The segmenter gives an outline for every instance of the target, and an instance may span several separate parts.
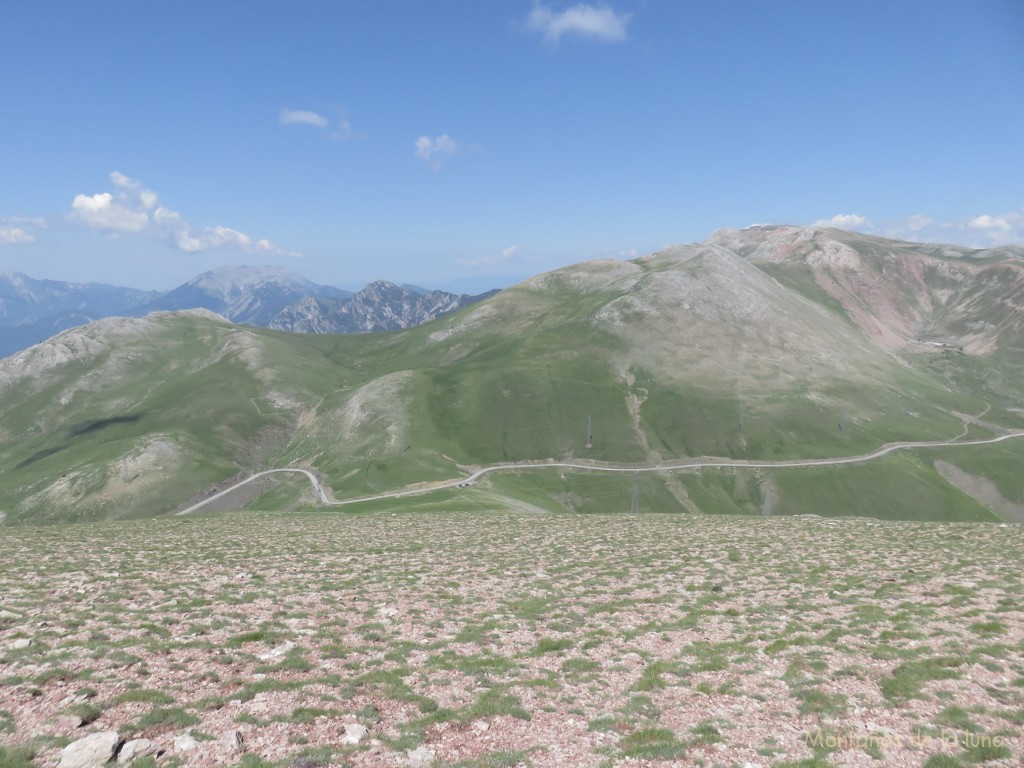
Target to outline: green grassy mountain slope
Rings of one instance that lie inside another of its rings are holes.
[[[703,456],[774,460],[865,454],[888,442],[987,437],[1024,423],[1012,385],[1013,322],[1003,323],[993,342],[953,355],[949,348],[929,347],[931,354],[905,354],[874,336],[818,280],[815,231],[789,229],[758,244],[762,232],[719,233],[706,244],[675,247],[641,260],[589,262],[535,277],[464,311],[404,332],[354,336],[298,336],[232,325],[208,313],[160,314],[141,320],[110,320],[75,330],[0,363],[0,509],[8,521],[158,514],[187,504],[224,480],[265,467],[292,465],[314,468],[339,498],[359,497],[454,477],[471,467],[500,462],[552,459],[645,465]],[[1001,501],[917,452],[855,467],[802,470],[746,470],[644,475],[641,489],[647,508],[694,512],[859,514],[913,518],[998,519],[1020,493],[1003,479]],[[514,498],[540,508],[606,512],[629,509],[629,478],[553,471],[492,477],[469,492],[493,505]],[[959,295],[973,295],[970,311],[996,313],[1015,297],[998,281],[967,271]],[[1023,457],[1015,441],[1000,444],[1010,463]],[[920,262],[949,258],[921,246]],[[904,262],[911,264],[917,246],[902,244]],[[969,449],[942,458],[955,467]],[[974,463],[962,473],[979,475]]]
[[[9,520],[81,519],[156,514],[169,510],[223,478],[257,467],[289,441],[295,420],[292,411],[315,396],[317,389],[338,375],[334,366],[317,365],[317,357],[296,356],[283,334],[259,333],[232,325],[208,312],[158,313],[143,319],[110,318],[66,332],[4,361],[0,369],[0,508]]]

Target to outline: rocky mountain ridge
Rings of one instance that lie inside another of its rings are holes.
[[[490,293],[475,296],[397,286],[387,281],[373,282],[357,293],[311,282],[294,271],[270,267],[221,267],[204,273],[165,293],[97,284],[80,284],[49,280],[35,280],[19,273],[0,274],[0,359],[70,328],[109,316],[143,317],[151,312],[206,309],[235,322],[297,333],[357,333],[404,329],[433,319],[487,297]]]
[[[971,249],[952,245],[911,243],[830,229],[783,227],[755,227],[745,230],[719,230],[707,242],[726,247],[791,288],[818,292],[846,315],[873,341],[889,351],[921,351],[923,346],[952,347],[979,355],[999,349],[1024,353],[1024,248]]]

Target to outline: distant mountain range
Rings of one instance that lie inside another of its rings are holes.
[[[292,271],[274,267],[256,268],[243,266],[218,268],[205,273],[168,292],[145,291],[95,283],[84,284],[49,280],[37,280],[17,272],[0,273],[0,358],[40,342],[61,331],[105,317],[114,316],[141,317],[155,311],[206,309],[237,323],[260,326],[297,333],[353,333],[404,329],[462,308],[491,295],[493,291],[476,296],[428,290],[378,280],[356,293],[314,283]]]

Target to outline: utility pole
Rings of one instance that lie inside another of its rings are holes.
[[[586,448],[592,448],[592,415],[588,415],[587,440],[586,444]]]
[[[638,472],[634,471],[632,475],[631,512],[635,514],[639,512],[638,485]]]

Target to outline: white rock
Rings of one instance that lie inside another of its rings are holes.
[[[240,753],[244,751],[244,739],[243,735],[239,730],[235,729],[224,733],[221,739],[222,746],[226,748],[229,753]]]
[[[159,745],[152,741],[147,739],[133,739],[125,743],[118,754],[117,761],[119,765],[128,765],[135,760],[148,756],[157,756],[161,751]]]
[[[288,641],[274,648],[268,652],[260,655],[259,658],[264,661],[279,658],[285,656],[290,651],[296,647],[294,642]]]
[[[489,729],[489,725],[486,721],[482,720],[475,720],[471,725],[472,730],[477,733],[481,733],[485,732]]]
[[[759,764],[751,762],[746,762],[743,764],[743,768],[761,768],[763,767]]]
[[[27,638],[18,638],[11,643],[11,648],[15,650],[20,650],[28,648],[32,644],[32,640]]]
[[[396,607],[385,606],[378,609],[377,613],[381,617],[387,619],[392,618],[398,615],[399,611]]]
[[[62,750],[59,764],[59,768],[100,768],[112,758],[120,737],[116,731],[105,731],[89,735],[70,744]]]
[[[174,738],[174,749],[179,752],[183,752],[192,751],[198,748],[200,745],[199,741],[189,734],[180,734]]]
[[[258,701],[254,700],[249,705],[249,712],[254,715],[268,713],[270,708],[269,702],[263,701]]]
[[[867,722],[863,725],[868,732],[880,734],[887,736],[891,736],[895,734],[893,730],[889,728],[873,722]]]
[[[433,751],[421,746],[416,749],[409,751],[407,754],[409,761],[410,768],[426,768],[432,764],[435,756]]]
[[[341,745],[354,745],[358,744],[365,738],[368,733],[367,727],[361,724],[355,723],[348,723],[343,728],[343,734],[341,741]]]

